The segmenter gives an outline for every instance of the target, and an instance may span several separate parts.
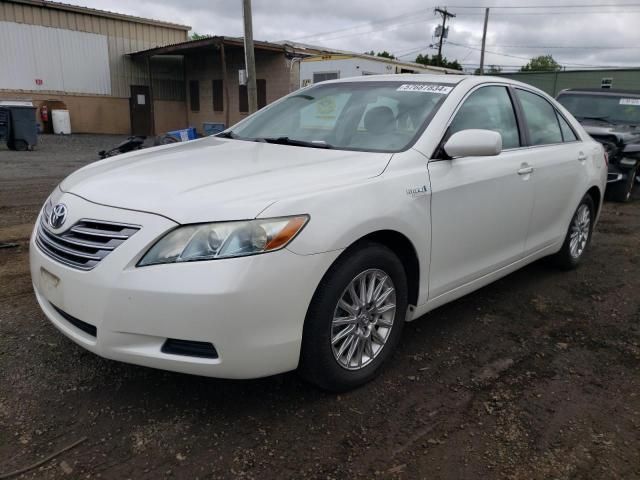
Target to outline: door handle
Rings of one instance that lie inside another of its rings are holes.
[[[518,175],[527,175],[533,173],[534,169],[532,166],[524,166],[517,171]]]
[[[578,161],[582,162],[586,161],[588,157],[582,152],[580,152],[578,156]]]

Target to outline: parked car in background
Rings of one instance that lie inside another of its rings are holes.
[[[39,216],[30,243],[31,274],[38,302],[50,321],[77,344],[104,357],[167,370],[225,378],[253,378],[298,369],[304,377],[322,388],[338,391],[356,387],[373,378],[397,347],[404,324],[543,257],[552,256],[562,268],[575,268],[583,258],[599,213],[607,177],[604,150],[561,105],[544,93],[525,84],[501,78],[448,75],[384,75],[323,82],[298,91],[266,107],[216,137],[132,152],[88,165],[65,179],[48,198]]]
[[[557,100],[574,115],[592,137],[603,144],[608,155],[609,169],[607,195],[616,201],[625,202],[630,200],[634,184],[640,182],[640,90],[588,89],[568,89],[558,93]]]

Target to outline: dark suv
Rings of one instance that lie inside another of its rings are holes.
[[[594,89],[563,89],[556,98],[566,109],[570,111],[592,137],[604,145],[609,159],[609,172],[607,194],[613,200],[625,202],[630,200],[635,181],[640,181],[636,176],[640,175],[640,90]]]

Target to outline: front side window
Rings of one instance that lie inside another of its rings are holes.
[[[546,100],[542,97],[536,94],[520,89],[516,89],[516,93],[521,103],[529,134],[530,143],[535,146],[562,143],[563,139],[555,108]]]
[[[232,129],[233,138],[251,140],[293,144],[303,142],[315,147],[367,151],[397,152],[405,149],[414,142],[454,86],[430,83],[380,82],[348,82],[313,86],[297,92],[271,105]]]
[[[459,131],[470,129],[484,129],[499,132],[502,137],[503,149],[516,148],[520,146],[520,138],[514,109],[506,87],[498,86],[487,86],[474,91],[463,103],[450,126],[448,136]]]

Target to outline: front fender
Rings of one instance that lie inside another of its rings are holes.
[[[311,216],[309,223],[287,248],[292,252],[302,255],[310,255],[347,248],[362,238],[372,233],[383,230],[395,231],[407,237],[417,252],[421,273],[419,303],[426,302],[431,238],[430,231],[430,186],[426,161],[417,151],[407,151],[395,156],[387,170],[379,176],[348,185],[277,201],[262,212],[259,217],[272,217],[305,213]]]

